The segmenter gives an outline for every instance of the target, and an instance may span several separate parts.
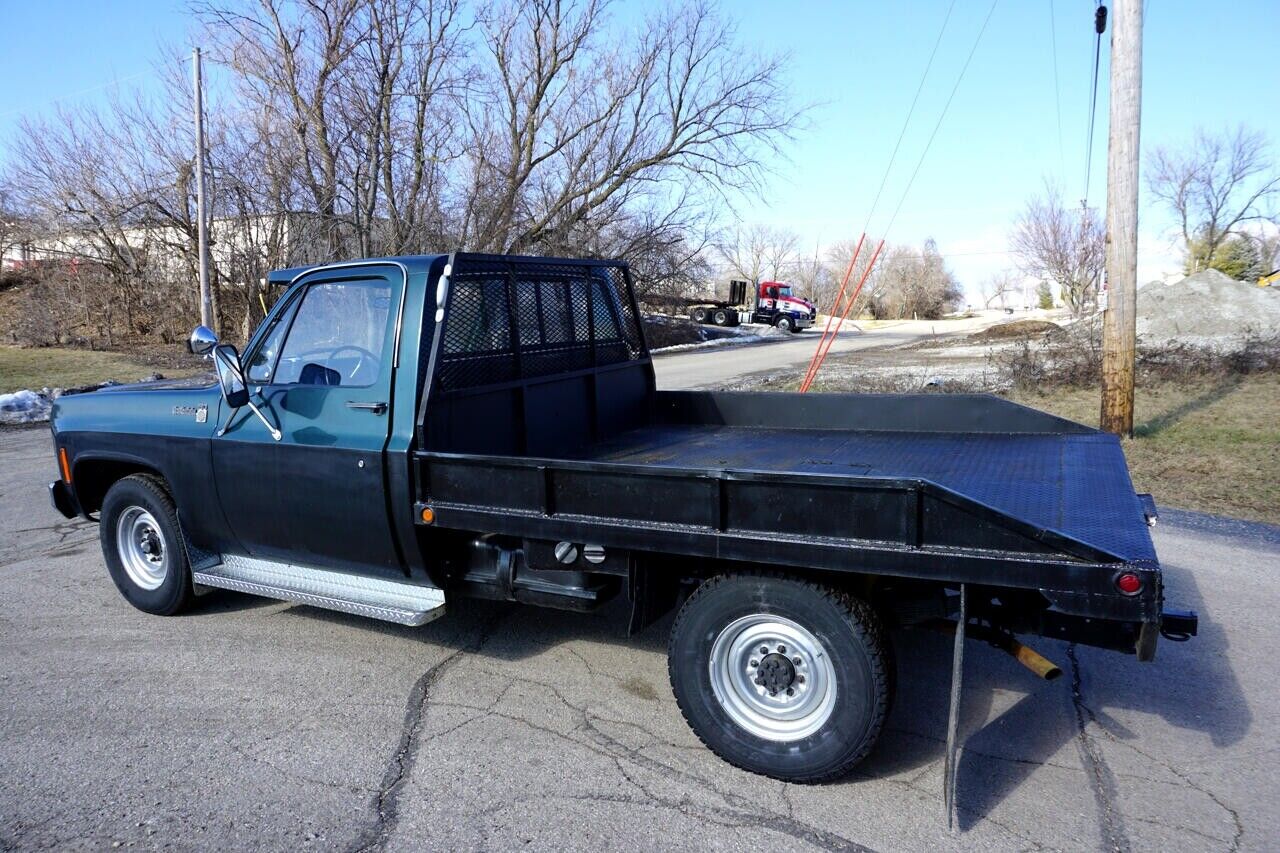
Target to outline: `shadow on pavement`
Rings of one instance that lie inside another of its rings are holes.
[[[1082,767],[1066,767],[1081,774],[1081,783],[1104,787],[1114,784],[1100,752],[1089,745],[1096,732],[1124,741],[1137,737],[1113,716],[1112,710],[1158,715],[1177,728],[1206,733],[1218,747],[1239,742],[1249,731],[1253,717],[1234,672],[1226,633],[1207,612],[1192,573],[1174,563],[1164,567],[1171,600],[1201,612],[1201,635],[1185,645],[1162,641],[1156,664],[1142,664],[1124,655],[1047,640],[1030,641],[1063,668],[1065,676],[1051,683],[1037,680],[1006,655],[972,640],[967,651],[961,728],[963,748],[958,768],[958,809],[961,830],[971,829],[1064,748],[1077,740]],[[590,615],[464,599],[450,604],[447,616],[420,628],[409,628],[301,605],[281,610],[281,617],[326,621],[403,638],[463,648],[462,639],[509,610],[501,633],[473,654],[516,662],[575,641],[628,645],[638,651],[664,655],[671,614],[632,638],[625,637],[627,604],[621,599]],[[950,639],[936,631],[896,631],[894,639],[898,663],[897,695],[878,748],[845,784],[906,773],[942,761],[950,684]],[[211,597],[204,611],[258,606],[258,600],[230,592]],[[1023,694],[989,721],[999,695]],[[1114,792],[1099,789],[1094,795],[1106,801]]]

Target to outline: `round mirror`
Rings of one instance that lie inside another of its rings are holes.
[[[191,334],[188,343],[188,348],[191,353],[203,356],[208,355],[218,343],[218,336],[209,328],[201,324],[195,328]]]

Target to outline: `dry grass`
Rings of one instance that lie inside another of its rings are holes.
[[[124,355],[120,353],[58,348],[23,348],[0,346],[0,393],[7,393],[26,388],[37,390],[45,386],[67,388],[99,383],[111,379],[122,381],[135,381],[157,372],[157,368],[153,360]],[[158,369],[166,376],[184,376],[201,371],[199,367],[165,367]]]
[[[1269,372],[1192,382],[1158,381],[1139,388],[1136,397],[1135,437],[1122,442],[1137,491],[1153,493],[1159,505],[1210,512],[1280,525],[1280,373]],[[1044,392],[1014,392],[1013,400],[1095,427],[1099,421],[1099,392],[1095,389],[1061,388]]]

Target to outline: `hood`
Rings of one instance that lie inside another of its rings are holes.
[[[814,304],[808,300],[799,297],[792,296],[788,297],[780,297],[779,301],[786,304],[789,308],[809,313],[816,309]]]
[[[178,390],[208,387],[216,383],[216,376],[211,372],[180,378],[162,378],[146,380],[132,383],[115,383],[71,389],[67,389],[63,394],[75,394],[93,392],[113,393],[127,391],[166,390]]]

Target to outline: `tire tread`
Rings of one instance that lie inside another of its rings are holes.
[[[834,768],[820,773],[803,776],[788,776],[787,781],[799,784],[819,784],[834,781],[847,775],[852,768],[865,759],[877,743],[891,704],[895,679],[895,663],[891,645],[882,622],[868,603],[843,591],[810,580],[776,572],[755,571],[718,574],[704,581],[682,605],[672,625],[668,639],[668,674],[674,690],[675,680],[673,665],[675,658],[675,642],[682,622],[698,599],[726,582],[743,577],[758,577],[786,581],[806,588],[832,604],[843,614],[846,622],[867,648],[878,713],[859,749],[848,755]],[[705,739],[693,723],[683,703],[677,694],[677,705],[686,723],[706,748],[740,769],[767,777],[767,773],[745,766],[724,755]]]

